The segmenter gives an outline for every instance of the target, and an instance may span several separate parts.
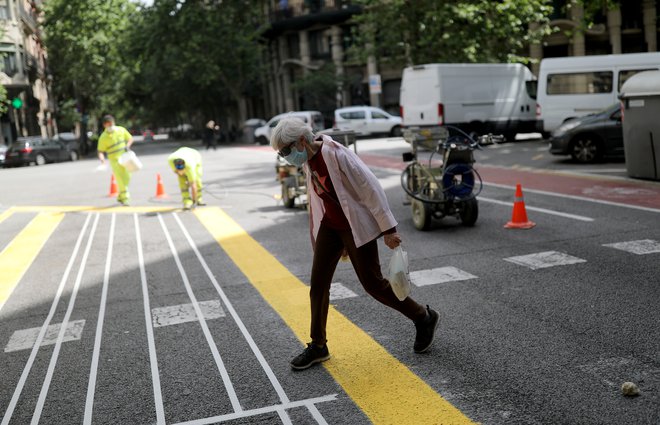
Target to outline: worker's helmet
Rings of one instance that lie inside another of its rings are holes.
[[[180,170],[186,169],[185,168],[185,161],[182,159],[175,159],[174,162],[175,169]]]

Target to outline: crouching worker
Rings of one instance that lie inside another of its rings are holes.
[[[311,270],[310,294],[311,312],[310,335],[311,341],[303,351],[290,362],[293,370],[302,370],[330,358],[326,336],[331,282],[340,257],[346,252],[364,289],[379,302],[397,311],[414,323],[416,330],[413,348],[416,353],[423,353],[431,347],[439,318],[438,312],[408,297],[401,301],[395,295],[388,280],[382,276],[378,248],[378,239],[382,237],[386,246],[392,250],[401,244],[401,237],[397,231],[397,223],[389,207],[386,196],[377,178],[354,152],[325,135],[314,138],[311,128],[297,117],[283,118],[274,129],[271,135],[271,147],[293,165],[302,166],[306,174],[313,255]]]
[[[194,205],[201,206],[205,205],[202,199],[202,163],[200,153],[196,150],[186,147],[181,147],[168,157],[168,162],[173,171],[177,174],[183,202],[183,208],[187,210],[191,209]]]

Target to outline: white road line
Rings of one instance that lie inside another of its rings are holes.
[[[164,233],[174,259],[183,281],[183,283],[190,299],[205,337],[213,356],[231,402],[234,412],[239,412],[243,411],[228,373],[207,324],[196,297],[191,287],[187,274],[184,269],[173,241],[161,214],[157,214],[158,218]]]
[[[357,297],[357,294],[348,288],[343,285],[344,284],[337,282],[331,283],[330,292],[330,301],[349,298]]]
[[[148,341],[149,354],[155,405],[157,425],[165,425],[165,419],[162,395],[154,336],[151,318],[151,313],[147,283],[146,272],[142,245],[141,234],[137,214],[134,214],[134,223],[136,234],[136,239],[143,297],[144,309],[144,316]]]
[[[449,266],[437,268],[410,272],[410,278],[413,284],[418,287],[438,284],[456,281],[460,281],[474,279],[478,278],[478,277],[455,267]]]
[[[77,296],[82,280],[93,241],[100,216],[100,214],[96,213],[92,227],[76,278],[73,289],[57,340],[51,356],[50,362],[47,371],[35,408],[31,422],[32,425],[38,425],[45,402],[57,362],[66,328],[73,310]]]
[[[595,220],[593,218],[561,212],[552,210],[529,206],[526,206],[526,210],[534,211],[547,214],[554,215],[575,220],[588,222],[592,222]],[[508,206],[513,206],[513,203],[479,196],[477,200]],[[525,191],[530,191],[526,189]]]
[[[615,243],[608,244],[604,244],[603,246],[612,248],[628,252],[634,254],[638,255],[642,255],[656,253],[660,253],[660,242],[654,240],[648,239],[643,240],[639,240]]]
[[[583,263],[587,262],[586,260],[560,252],[554,251],[549,251],[545,252],[542,252],[526,255],[504,258],[504,260],[516,264],[527,267],[534,270],[551,267]]]
[[[3,352],[11,352],[23,350],[32,349],[38,337],[41,327],[32,328],[15,331],[10,338]],[[64,335],[63,342],[75,341],[80,339],[86,321],[82,320],[72,321],[67,324]],[[42,346],[52,345],[56,343],[62,326],[62,322],[57,324],[49,325],[46,333],[40,345]]]
[[[326,396],[291,402],[249,410],[238,413],[222,415],[206,418],[177,423],[171,425],[205,425],[245,418],[275,412],[283,411],[294,408],[314,406],[314,410],[318,411],[315,406],[316,403],[319,403],[336,400],[337,394],[332,394]],[[322,422],[318,422],[322,425],[326,425],[325,420],[321,417]],[[313,412],[313,416],[316,417]]]
[[[627,204],[602,200],[581,196],[563,194],[539,190],[525,188],[524,192],[544,195],[589,202],[597,203],[610,206],[614,206],[656,213],[660,213],[660,209]],[[515,190],[515,186],[513,186],[484,182],[483,186],[490,186],[499,188]],[[479,199],[483,199],[480,196]]]
[[[116,214],[112,213],[109,233],[109,237],[103,283],[98,317],[89,379],[85,407],[83,422],[84,425],[90,425],[92,421],[94,399],[100,350],[105,312],[109,280],[113,248],[115,230]]]
[[[76,242],[75,246],[60,283],[55,297],[48,315],[44,323],[19,380],[1,423],[1,425],[8,425],[33,364],[49,325],[55,313],[65,285],[67,281],[73,265],[77,256],[85,233],[92,215],[87,214],[87,218]]]
[[[252,337],[223,290],[198,249],[194,241],[176,213],[175,212],[174,217],[206,273],[225,305],[227,310],[239,328],[267,376],[283,404],[288,404],[290,401],[283,388]],[[291,421],[286,412],[282,411],[278,411],[280,418],[285,425],[291,424]]]

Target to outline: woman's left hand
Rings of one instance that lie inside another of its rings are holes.
[[[398,232],[394,232],[394,233],[384,235],[384,241],[385,245],[391,249],[394,249],[399,246],[402,240]]]

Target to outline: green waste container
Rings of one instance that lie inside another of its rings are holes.
[[[622,104],[624,150],[627,172],[630,177],[646,179],[660,180],[660,71],[644,71],[630,77],[622,86],[620,97]]]

